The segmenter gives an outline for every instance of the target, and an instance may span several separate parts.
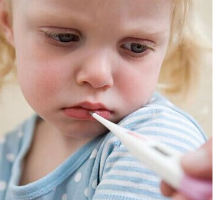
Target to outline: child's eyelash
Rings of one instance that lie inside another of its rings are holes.
[[[56,33],[48,31],[42,31],[42,35],[45,37],[49,38],[61,43],[65,43],[76,42],[80,40],[79,36],[75,34],[69,32],[61,33]]]
[[[68,34],[72,34],[70,33],[56,33],[48,31],[42,31],[42,35],[49,38],[53,38],[58,37],[62,35]]]
[[[47,37],[56,37],[60,34],[59,33],[55,33],[47,31],[41,31],[41,35]]]
[[[132,58],[138,58],[143,57],[149,53],[151,52],[149,51],[155,51],[154,44],[149,44],[146,42],[139,42],[137,41],[135,42],[130,41],[128,42],[123,43],[120,47],[123,49],[124,53]]]

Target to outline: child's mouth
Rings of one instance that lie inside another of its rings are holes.
[[[70,118],[74,118],[82,120],[90,120],[95,121],[95,119],[91,116],[89,112],[92,111],[81,107],[73,107],[71,108],[66,108],[62,110],[64,110],[64,114],[68,117]],[[111,112],[107,110],[91,110],[95,113],[96,113],[104,118],[109,119],[109,118],[111,114]]]
[[[89,112],[91,111],[95,113],[96,113],[104,118],[109,119],[112,114],[112,112],[106,108],[106,107],[99,103],[94,103],[84,102],[76,106],[68,107],[63,109],[64,113],[67,117],[72,118],[83,120],[88,120],[95,121],[93,117],[91,116]]]

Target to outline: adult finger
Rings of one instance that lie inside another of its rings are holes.
[[[206,142],[203,146],[196,151],[191,153],[189,153],[184,156],[183,157],[181,161],[182,166],[184,171],[189,175],[200,178],[211,179],[212,177],[212,137],[210,140]]]

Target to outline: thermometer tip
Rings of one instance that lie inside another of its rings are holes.
[[[89,110],[89,114],[92,115],[95,113],[91,111],[90,112]]]

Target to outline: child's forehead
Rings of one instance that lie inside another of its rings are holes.
[[[87,15],[96,18],[101,15],[104,15],[110,17],[111,15],[115,16],[126,17],[126,18],[134,16],[134,17],[139,16],[151,16],[155,13],[159,13],[160,9],[162,12],[171,10],[173,0],[33,0],[27,1],[29,0],[24,0],[26,4],[25,4],[25,8],[32,10],[36,11],[36,9],[46,12],[51,12],[62,15],[66,15],[71,12],[75,12],[79,15]]]
[[[73,26],[73,22],[84,27],[90,24],[98,26],[101,24],[108,25],[113,27],[113,29],[118,26],[123,27],[134,26],[138,29],[138,26],[142,27],[154,29],[157,31],[163,27],[164,29],[169,28],[168,25],[170,22],[172,10],[172,5],[173,0],[29,0],[20,0],[25,2],[23,9],[21,12],[26,14],[25,18],[31,20],[32,23],[38,21],[44,20],[44,25],[47,21],[55,25],[61,25],[65,27],[72,21]]]

